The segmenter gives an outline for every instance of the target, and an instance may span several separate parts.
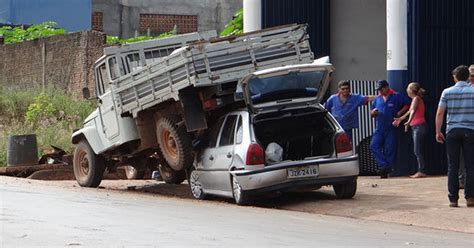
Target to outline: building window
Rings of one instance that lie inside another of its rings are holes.
[[[197,32],[198,21],[196,15],[172,15],[150,14],[140,14],[140,33],[145,34],[149,31],[153,34],[158,34],[172,30],[176,24],[178,33],[184,33]]]
[[[103,32],[103,13],[101,12],[93,12],[92,15],[92,30],[100,31]]]

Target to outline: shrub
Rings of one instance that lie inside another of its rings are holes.
[[[96,108],[93,101],[79,100],[72,95],[56,89],[48,89],[42,92],[37,90],[27,91],[22,91],[0,90],[0,114],[7,116],[0,119],[0,166],[5,165],[7,150],[6,144],[8,135],[27,134],[36,133],[38,146],[41,156],[43,150],[50,149],[50,145],[55,145],[69,152],[73,149],[70,139],[73,130],[81,127],[83,120]]]
[[[26,29],[22,26],[15,27],[7,26],[0,27],[0,36],[3,36],[5,44],[20,43],[20,42],[34,40],[39,38],[65,34],[67,32],[63,29],[59,29],[54,27],[58,24],[54,22],[44,22],[44,23],[32,25]]]

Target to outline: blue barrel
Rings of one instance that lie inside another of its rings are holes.
[[[28,134],[26,135],[14,135],[8,136],[7,151],[7,166],[12,166],[33,165],[38,164],[38,152],[36,136],[35,134]]]

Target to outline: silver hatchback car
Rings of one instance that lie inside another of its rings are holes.
[[[257,72],[241,80],[239,87],[247,107],[228,113],[217,120],[202,140],[202,147],[198,150],[194,165],[188,173],[191,192],[195,198],[202,199],[209,195],[215,195],[233,198],[238,205],[250,204],[260,194],[271,192],[310,188],[315,189],[325,185],[332,185],[338,198],[352,198],[356,193],[359,168],[357,155],[353,154],[351,143],[341,127],[329,112],[325,110],[320,101],[328,87],[329,74],[334,68],[329,64],[310,64],[289,66]]]

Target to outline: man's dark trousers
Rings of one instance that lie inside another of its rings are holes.
[[[465,198],[474,198],[474,130],[463,128],[454,128],[446,135],[446,142],[448,161],[448,195],[450,202],[457,202],[459,195],[459,185],[458,174],[460,162],[460,156],[461,150],[463,151],[465,166],[466,179],[465,184]]]

